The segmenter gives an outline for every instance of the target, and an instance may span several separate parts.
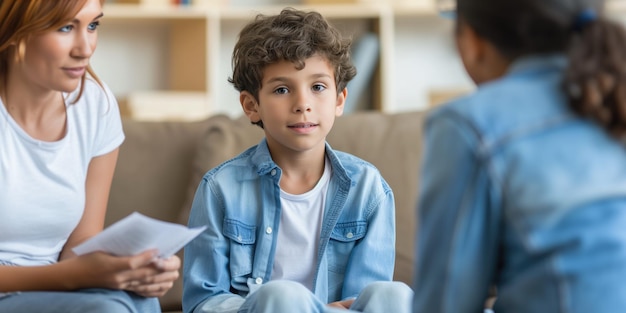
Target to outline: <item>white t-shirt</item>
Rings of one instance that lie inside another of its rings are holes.
[[[66,134],[60,141],[46,142],[34,139],[25,132],[8,113],[4,104],[0,101],[0,260],[20,265],[40,265],[53,263],[57,261],[62,248],[83,214],[85,203],[85,183],[88,167],[92,158],[111,152],[123,142],[124,138],[118,105],[113,95],[107,87],[103,88],[91,79],[86,79],[83,95],[77,103],[70,104],[75,98],[78,91],[65,95],[67,117]]]
[[[312,291],[317,260],[321,227],[329,182],[331,174],[330,162],[326,160],[323,174],[321,178],[313,189],[303,194],[295,195],[287,193],[281,190],[281,217],[271,279],[273,280],[280,279],[299,282]]]

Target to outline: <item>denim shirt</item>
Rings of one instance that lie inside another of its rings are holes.
[[[235,312],[243,302],[245,296],[270,280],[281,212],[279,183],[282,171],[272,160],[265,139],[259,145],[250,148],[238,156],[209,171],[203,178],[196,192],[189,220],[189,226],[208,225],[206,230],[186,246],[184,260],[183,308],[185,312]],[[395,252],[395,212],[393,192],[374,166],[354,156],[333,150],[326,143],[326,154],[332,166],[332,171],[323,216],[313,292],[317,298],[326,303],[357,296],[364,287],[375,281],[390,281],[393,275]]]
[[[484,84],[472,95],[457,100],[433,112],[427,120],[425,136],[426,153],[422,166],[416,267],[414,312],[461,313],[482,311],[490,286],[497,286],[496,313],[525,312],[626,312],[626,148],[593,122],[578,117],[571,112],[561,86],[567,58],[557,55],[531,57],[517,61],[503,78]]]

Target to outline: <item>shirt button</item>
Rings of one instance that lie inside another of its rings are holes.
[[[346,234],[346,237],[350,239],[350,238],[354,238],[352,237],[354,236],[352,232],[350,232]]]
[[[265,231],[266,231],[267,234],[271,234],[273,230],[272,229],[271,227],[267,227]]]
[[[255,280],[256,285],[257,284],[261,284],[263,283],[263,279],[261,277],[257,277]]]
[[[274,169],[272,169],[270,173],[273,177],[274,176],[276,175],[276,170]]]
[[[242,236],[237,236],[237,240],[241,242],[242,240]]]

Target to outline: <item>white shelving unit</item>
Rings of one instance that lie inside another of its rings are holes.
[[[128,67],[119,69],[125,77],[136,76],[127,82],[118,81],[121,86],[115,86],[117,80],[105,80],[115,90],[123,90],[118,95],[120,102],[126,103],[136,118],[157,119],[159,115],[152,112],[145,116],[139,116],[137,112],[166,106],[168,102],[178,105],[183,101],[175,101],[178,94],[186,104],[179,115],[175,110],[161,110],[173,119],[199,119],[220,109],[217,103],[224,100],[224,82],[227,78],[224,74],[224,68],[230,70],[230,64],[224,64],[229,55],[222,49],[224,41],[233,40],[232,35],[222,39],[222,34],[229,29],[222,29],[234,24],[242,25],[253,19],[256,14],[276,14],[285,6],[244,7],[203,5],[199,6],[139,5],[135,4],[106,4],[104,8],[105,15],[101,31],[101,41],[114,41],[117,36],[124,35],[130,36],[127,32],[136,31],[135,37],[142,36],[141,26],[159,30],[162,42],[146,49],[158,50],[166,61],[158,66],[158,70],[150,69],[153,80],[151,87],[139,73],[128,72]],[[351,4],[291,5],[298,9],[318,11],[333,23],[347,27],[338,27],[351,35],[359,31],[350,29],[349,24],[358,24],[377,34],[380,41],[379,61],[371,89],[371,109],[385,111],[385,103],[392,103],[393,72],[392,64],[394,41],[394,15],[403,10],[388,4],[370,3]],[[410,5],[406,8],[418,15],[435,15],[431,7],[415,7]],[[97,53],[93,62],[111,71],[116,63],[109,60],[100,60]],[[131,36],[127,43],[140,49],[143,38],[139,37],[136,43]],[[127,54],[134,54],[138,51],[131,47]]]
[[[413,89],[410,75],[428,75],[430,65],[425,61],[419,64],[403,64],[397,57],[421,53],[414,46],[423,41],[424,46],[434,43],[443,46],[435,49],[429,57],[445,51],[446,55],[438,58],[451,57],[450,46],[445,46],[448,33],[441,30],[428,38],[406,38],[414,32],[429,32],[432,24],[442,23],[433,0],[386,0],[341,4],[236,6],[209,4],[214,2],[204,0],[208,4],[185,6],[130,4],[105,4],[103,26],[100,30],[100,46],[93,60],[95,69],[98,73],[105,72],[105,82],[109,84],[124,107],[130,109],[129,115],[141,119],[174,119],[187,120],[200,119],[214,113],[239,112],[236,93],[226,82],[230,69],[230,54],[239,29],[257,14],[276,14],[285,6],[318,11],[348,34],[357,37],[359,32],[370,31],[378,35],[380,42],[379,60],[370,90],[368,107],[373,110],[392,112],[407,109],[418,95],[406,95]],[[439,94],[445,94],[447,89],[465,89],[469,83],[457,63],[439,60],[451,73],[454,78],[422,76],[417,82],[450,81],[460,88],[446,86],[429,88]],[[611,0],[607,8],[608,14],[620,18],[626,15],[626,0]],[[409,42],[412,51],[395,51],[399,41]],[[407,25],[406,21],[419,23],[419,30]],[[398,87],[404,94],[399,97]]]

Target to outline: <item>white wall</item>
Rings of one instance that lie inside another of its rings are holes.
[[[446,90],[469,89],[474,86],[465,73],[461,62],[457,54],[453,39],[452,21],[437,17],[430,17],[410,18],[396,18],[395,48],[393,69],[395,80],[393,84],[394,103],[390,107],[392,112],[406,111],[427,108],[429,104],[429,93],[434,90]]]
[[[135,23],[107,23],[105,18],[99,31],[99,40],[97,48],[92,60],[92,66],[97,74],[114,92],[118,97],[125,97],[130,92],[137,90],[148,90],[164,88],[167,86],[167,65],[168,55],[167,40],[162,39],[168,34],[168,27],[155,22]]]

